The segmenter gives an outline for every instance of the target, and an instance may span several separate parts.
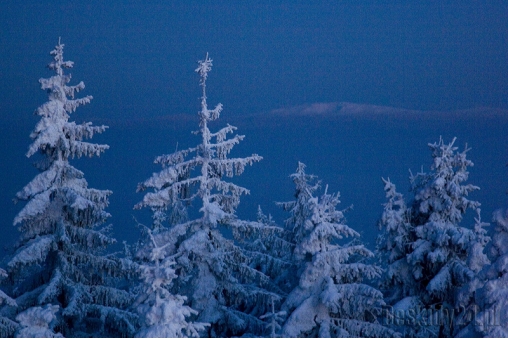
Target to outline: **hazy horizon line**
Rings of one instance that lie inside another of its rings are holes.
[[[349,116],[376,117],[382,115],[402,115],[406,117],[437,115],[444,115],[454,117],[458,117],[463,116],[467,118],[473,118],[480,113],[482,118],[494,116],[503,116],[508,118],[508,109],[480,106],[463,109],[447,110],[418,110],[399,107],[379,105],[367,103],[358,103],[342,101],[334,102],[317,102],[291,106],[278,108],[260,112],[239,114],[229,113],[226,108],[219,121],[231,119],[236,120],[240,118],[252,118],[261,117],[265,118],[276,117],[286,118],[291,117],[324,117]],[[70,121],[75,121],[79,123],[84,120],[104,124],[109,122],[113,122],[117,125],[123,121],[126,125],[130,125],[138,123],[146,123],[171,120],[183,122],[197,120],[197,113],[174,113],[176,114],[156,115],[149,117],[131,117],[127,118],[119,117],[107,117],[95,116],[88,114],[80,120],[79,114],[75,115],[77,119],[73,119],[74,113],[71,117]],[[33,115],[19,116],[8,116],[5,121],[18,122],[24,122],[30,120],[39,119]]]

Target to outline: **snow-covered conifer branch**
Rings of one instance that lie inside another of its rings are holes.
[[[53,325],[57,318],[55,314],[59,311],[59,306],[49,304],[44,307],[33,307],[26,310],[17,315],[16,319],[22,327],[16,332],[16,337],[24,338],[28,337],[57,338],[64,338],[60,333],[54,333],[52,329]]]

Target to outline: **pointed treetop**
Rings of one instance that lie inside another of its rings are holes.
[[[297,187],[297,191],[305,190],[309,196],[320,187],[320,181],[316,182],[312,187],[311,182],[318,178],[314,175],[310,174],[306,174],[305,171],[306,166],[303,162],[298,162],[298,166],[296,172],[290,175]]]
[[[71,61],[64,61],[63,56],[63,49],[65,45],[61,43],[61,38],[59,37],[58,45],[54,47],[56,48],[49,53],[54,56],[54,61],[48,64],[48,68],[56,71],[57,75],[62,76],[63,74],[63,68],[72,68],[73,66],[73,62]]]
[[[306,165],[303,163],[299,161],[298,160],[298,165],[296,173],[302,174],[306,173],[305,172]]]
[[[194,71],[198,72],[202,79],[200,84],[204,85],[206,81],[208,72],[212,71],[211,70],[212,62],[213,60],[209,58],[208,53],[208,51],[205,58],[205,60],[199,60],[198,63],[198,68]]]
[[[202,88],[201,106],[201,110],[199,113],[201,119],[200,124],[201,127],[206,126],[206,122],[215,120],[219,118],[220,113],[222,110],[222,104],[219,103],[213,110],[208,110],[206,91],[206,82],[208,74],[211,70],[212,64],[212,59],[210,59],[207,52],[205,59],[198,61],[198,68],[195,69],[196,72],[200,74],[201,79],[200,84]],[[205,134],[209,134],[207,131]]]

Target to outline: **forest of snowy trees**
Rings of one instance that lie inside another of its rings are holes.
[[[255,164],[263,159],[257,154],[235,158],[229,154],[244,138],[229,124],[215,131],[210,129],[210,122],[220,119],[222,104],[209,109],[206,87],[213,60],[207,55],[197,66],[202,92],[196,128],[197,144],[154,158],[161,169],[137,185],[141,200],[132,208],[147,210],[152,214],[152,221],[135,220],[141,234],[136,242],[125,244],[123,251],[113,252],[113,226],[108,224],[108,197],[115,192],[88,187],[85,174],[71,164],[74,158],[99,156],[110,147],[88,141],[96,134],[106,132],[108,127],[70,121],[70,115],[92,100],[92,96],[76,97],[85,87],[83,82],[70,86],[72,62],[63,60],[64,45],[60,42],[51,53],[53,60],[48,66],[53,75],[39,80],[42,89],[48,93],[48,101],[35,110],[40,119],[30,136],[32,140],[26,156],[36,158],[37,175],[16,194],[15,201],[25,202],[12,223],[19,228],[20,236],[12,251],[4,257],[0,271],[0,337],[396,337],[508,337],[508,210],[500,209],[491,216],[482,216],[479,203],[469,195],[480,188],[468,182],[468,169],[474,164],[468,157],[468,148],[458,149],[455,140],[437,140],[421,158],[430,171],[410,174],[411,196],[404,197],[389,178],[380,180],[379,190],[385,190],[386,203],[379,207],[379,232],[375,252],[363,244],[358,225],[349,225],[346,219],[350,207],[341,205],[339,192],[332,192],[301,162],[295,164],[295,172],[287,177],[294,183],[293,200],[257,208],[257,220],[243,220],[235,214],[243,196],[250,190],[235,184],[234,176],[255,174]],[[279,221],[262,211],[273,207],[282,209],[288,218]],[[485,219],[492,220],[492,230],[487,232]],[[137,183],[126,183],[127,190]]]

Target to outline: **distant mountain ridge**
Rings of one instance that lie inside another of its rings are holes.
[[[271,111],[270,114],[275,115],[284,116],[289,115],[294,116],[296,115],[311,116],[315,115],[320,116],[331,115],[370,114],[387,114],[410,113],[418,113],[422,111],[411,110],[400,108],[367,104],[359,104],[347,102],[333,102],[329,103],[315,103],[295,106],[287,108],[276,109]]]
[[[280,116],[320,116],[343,115],[395,115],[402,114],[411,116],[419,114],[430,115],[440,114],[450,116],[459,116],[464,115],[468,117],[476,114],[502,116],[508,117],[508,110],[498,108],[480,107],[465,109],[445,111],[439,110],[416,110],[396,107],[368,104],[345,102],[332,102],[328,103],[315,103],[295,106],[271,110],[268,114]]]
[[[219,120],[225,123],[238,123],[245,120],[260,119],[307,117],[323,117],[334,118],[340,116],[360,116],[363,118],[369,118],[376,119],[390,115],[395,116],[403,116],[406,118],[420,118],[423,116],[439,117],[464,118],[468,119],[478,117],[506,117],[508,120],[508,109],[481,107],[446,111],[438,110],[417,110],[387,106],[368,104],[345,102],[320,102],[275,109],[265,112],[259,112],[240,115],[228,110],[226,104]],[[141,124],[145,124],[156,123],[157,125],[171,123],[179,125],[186,125],[197,121],[197,114],[193,113],[179,113],[177,114],[169,114],[161,116],[145,117],[130,119],[90,118],[94,123],[109,124],[117,126],[131,127],[135,127]]]

